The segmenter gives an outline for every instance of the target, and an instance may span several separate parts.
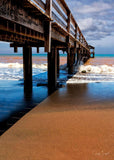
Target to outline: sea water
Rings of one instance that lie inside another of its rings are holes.
[[[96,55],[96,57],[87,61],[85,64],[80,64],[77,70],[77,72],[72,78],[67,81],[67,84],[72,84],[87,83],[104,82],[114,82],[114,57],[113,53],[112,55],[105,55],[105,56],[104,58],[102,54],[100,55]],[[109,56],[111,57],[108,57]]]
[[[26,94],[24,93],[23,74],[23,58],[22,54],[6,54],[4,55],[0,55],[0,134],[2,133],[13,124],[21,117],[26,113],[29,111],[48,96],[48,90],[47,85],[46,85],[48,80],[47,75],[47,54],[35,54],[32,56],[32,60],[33,64],[32,63],[33,83],[33,92],[30,94]],[[109,85],[109,83],[114,81],[114,55],[108,55],[111,57],[105,57],[97,55],[94,59],[90,59],[86,64],[82,64],[82,63],[77,67],[76,68],[76,73],[72,78],[68,80],[69,77],[68,72],[67,65],[63,65],[64,64],[65,64],[67,59],[66,54],[59,55],[61,60],[60,64],[64,66],[60,66],[60,75],[58,79],[56,80],[59,82],[65,83],[67,81],[68,84],[76,83],[77,87],[81,87],[77,85],[88,84],[90,84],[90,91],[91,89],[91,82],[108,82],[107,84]],[[63,94],[63,90],[61,88],[60,90],[61,94]],[[95,83],[94,87],[98,87],[99,86]],[[81,89],[82,91],[82,86]]]
[[[4,133],[4,131],[14,124],[20,118],[48,96],[48,90],[46,86],[37,86],[37,83],[43,82],[47,83],[47,59],[45,54],[42,56],[33,55],[32,61],[33,61],[32,67],[33,83],[33,89],[32,93],[24,93],[24,88],[23,69],[23,58],[22,54],[3,54],[5,55],[0,55],[0,134]]]
[[[8,54],[1,54],[0,57],[0,80],[23,80],[23,58],[22,54],[10,54],[12,55]],[[32,57],[33,57],[32,62],[33,60],[32,65],[32,69],[33,81],[35,81],[39,74],[47,72],[47,55],[46,53],[42,54],[44,53],[40,54],[33,54]],[[65,54],[61,54],[62,59],[63,58],[62,62],[60,63],[63,64],[67,62],[64,59],[66,59],[66,55]],[[47,78],[46,73],[44,77],[45,78]],[[41,78],[41,75],[40,76]]]
[[[19,119],[25,114],[42,101],[48,96],[48,90],[47,85],[48,81],[47,74],[47,54],[33,54],[32,57],[32,70],[33,88],[32,93],[24,93],[24,87],[23,66],[23,55],[21,54],[1,54],[0,57],[0,134],[2,134],[5,130],[11,126]],[[67,63],[66,62],[66,57],[65,55],[61,55],[61,59],[60,64],[62,64],[63,65],[61,68],[60,75],[57,81],[62,81],[60,82],[65,83],[67,79],[67,74],[66,65],[64,66],[63,64]]]

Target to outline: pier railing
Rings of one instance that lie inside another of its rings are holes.
[[[59,26],[57,27],[61,27],[68,36],[75,41],[80,45],[89,51],[89,46],[77,23],[70,10],[68,6],[64,0],[27,0],[30,2],[34,3],[39,9],[40,10],[46,14],[52,21],[52,23],[55,23]],[[48,9],[48,13],[47,11]]]
[[[66,0],[8,0],[6,1],[2,0],[0,2],[0,41],[10,42],[10,47],[14,47],[14,52],[18,52],[18,47],[23,47],[23,55],[24,77],[24,86],[28,91],[28,85],[31,91],[32,89],[32,47],[36,47],[39,53],[39,47],[44,47],[46,52],[48,53],[48,85],[53,91],[57,86],[57,73],[59,76],[59,50],[65,51],[67,54],[67,61],[68,73],[71,74],[74,72],[73,69],[76,64],[82,60],[87,61],[90,57],[92,52],[94,58],[94,47],[89,45],[88,44],[78,25],[65,1]],[[90,51],[93,50],[93,52]]]

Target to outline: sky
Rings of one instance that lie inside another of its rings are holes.
[[[114,54],[114,0],[66,0],[66,2],[68,5],[81,30],[86,39],[89,44],[95,46],[95,53],[98,54]],[[5,53],[9,52],[13,53],[13,48],[11,48],[10,49],[9,44],[5,44],[0,42],[0,53]],[[21,52],[21,50],[18,51]]]
[[[99,54],[100,53],[105,54],[109,53],[110,54],[114,54],[114,0],[66,0],[67,3],[70,9],[80,28],[88,43],[96,47],[95,52]]]

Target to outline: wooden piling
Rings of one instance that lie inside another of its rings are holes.
[[[77,48],[77,65],[79,63],[80,65],[81,53],[81,49],[79,48]]]
[[[57,85],[57,48],[55,47],[53,47],[52,46],[51,51],[52,52],[48,53],[48,85],[49,91],[50,93],[54,91],[56,89]]]
[[[51,21],[45,21],[44,24],[44,29],[45,33],[44,31],[45,39],[45,52],[50,52],[51,50]],[[46,13],[51,19],[52,15],[52,0],[46,0]]]
[[[70,63],[70,50],[68,50],[67,53],[67,66],[69,69]]]
[[[32,91],[32,48],[29,46],[25,45],[23,48],[23,65],[24,79],[24,90],[27,91]]]
[[[73,64],[75,64],[76,60],[76,55],[74,51],[73,58]]]
[[[14,48],[14,53],[17,53],[18,51],[16,45]]]
[[[60,62],[59,49],[57,49],[57,75],[59,78],[59,72]]]
[[[70,54],[68,54],[69,63],[68,70],[68,74],[73,74],[74,71],[73,71],[74,57],[74,48],[71,48],[70,50]]]

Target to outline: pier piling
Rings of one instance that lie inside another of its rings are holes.
[[[70,51],[71,52],[67,55],[69,56],[68,59],[69,59],[68,72],[69,74],[73,74],[73,70],[74,58],[74,48],[71,48]]]
[[[59,77],[59,50],[56,49],[64,49],[67,53],[67,61],[68,73],[71,74],[73,73],[73,66],[75,63],[75,55],[77,51],[77,64],[81,60],[84,55],[81,50],[82,48],[86,50],[87,55],[87,59],[94,56],[94,47],[89,45],[88,44],[78,25],[65,1],[66,0],[55,0],[57,1],[49,0],[44,1],[42,0],[23,0],[23,4],[19,0],[13,1],[15,0],[10,0],[6,3],[2,0],[0,8],[1,9],[0,14],[0,41],[10,42],[10,46],[14,48],[14,52],[17,52],[17,47],[23,47],[23,58],[24,80],[25,90],[32,89],[32,52],[31,47],[37,47],[37,53],[39,53],[39,47],[44,47],[46,52],[48,53],[48,85],[53,91],[57,85],[57,73]],[[92,48],[93,52],[90,51]]]
[[[23,47],[23,65],[24,79],[24,88],[25,92],[29,90],[30,91],[32,91],[32,48],[30,46],[26,45]]]
[[[57,49],[57,75],[59,78],[59,72],[60,62],[59,49]]]
[[[52,51],[48,53],[48,87],[50,92],[54,91],[56,89],[57,85],[57,48],[56,47],[52,47],[51,50]]]

